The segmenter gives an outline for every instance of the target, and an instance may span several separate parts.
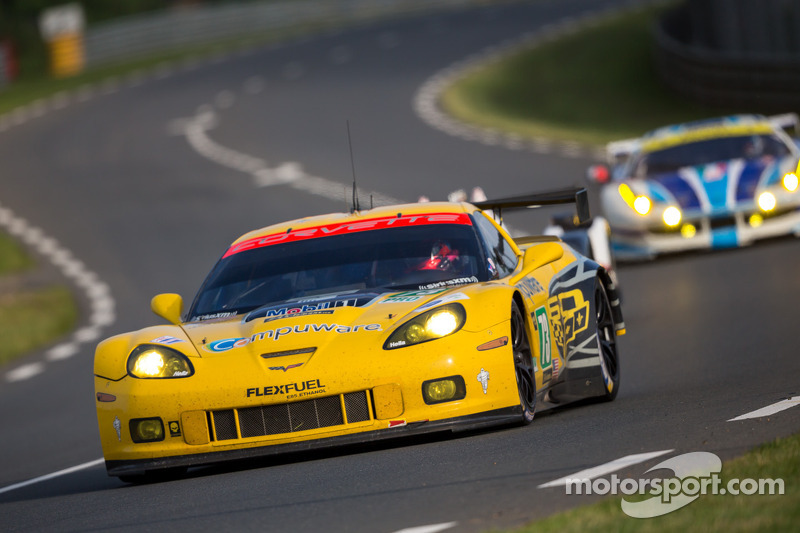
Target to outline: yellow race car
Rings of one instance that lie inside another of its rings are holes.
[[[185,314],[179,294],[160,294],[152,299],[152,311],[170,323],[112,337],[97,345],[94,368],[98,425],[107,471],[127,481],[143,480],[196,465],[445,430],[458,430],[532,421],[538,400],[559,403],[590,397],[612,400],[620,387],[616,336],[625,332],[616,288],[606,270],[553,236],[512,238],[492,216],[506,209],[577,201],[580,219],[588,217],[585,189],[574,189],[478,203],[426,203],[399,205],[295,220],[251,232],[233,242],[207,277]]]

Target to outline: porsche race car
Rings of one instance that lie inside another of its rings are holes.
[[[127,481],[145,480],[192,466],[432,432],[531,422],[538,402],[563,403],[582,398],[614,399],[621,383],[616,338],[625,331],[615,285],[605,269],[553,236],[511,238],[487,212],[576,201],[582,218],[589,216],[584,188],[469,204],[441,202],[400,205],[295,220],[263,228],[240,237],[226,249],[184,314],[181,296],[163,293],[152,298],[151,309],[169,323],[107,338],[96,347],[94,375],[98,424],[107,473]]]
[[[800,153],[797,139],[792,138],[783,130],[797,127],[798,117],[792,114],[778,116],[740,115],[663,127],[636,139],[612,142],[607,147],[608,165],[596,165],[589,169],[588,178],[602,186],[600,191],[602,210],[611,227],[611,239],[614,255],[621,260],[651,259],[661,254],[688,250],[730,248],[747,245],[758,239],[787,235],[800,236],[800,196],[797,170]]]

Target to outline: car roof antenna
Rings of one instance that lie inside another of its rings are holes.
[[[351,210],[351,213],[358,211],[360,211],[360,207],[357,192],[356,175],[354,162],[352,141],[351,137],[350,130],[349,120],[346,121],[347,126],[348,140],[350,152],[351,165],[353,177],[353,187],[352,192],[353,202],[353,206]]]

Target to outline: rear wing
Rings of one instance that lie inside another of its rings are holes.
[[[785,130],[793,130],[797,132],[800,125],[800,119],[796,113],[786,113],[779,115],[775,115],[767,117],[770,123],[775,127]]]
[[[536,208],[549,205],[555,205],[575,203],[579,223],[587,222],[591,219],[587,189],[574,187],[565,189],[531,194],[471,203],[482,210],[492,210],[498,212],[498,216],[502,221],[502,210],[506,209]]]

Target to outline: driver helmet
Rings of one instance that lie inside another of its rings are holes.
[[[449,244],[443,241],[437,241],[431,248],[430,258],[424,261],[418,266],[418,270],[429,270],[454,271],[457,269],[460,255],[458,251],[450,246]]]

